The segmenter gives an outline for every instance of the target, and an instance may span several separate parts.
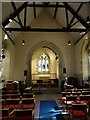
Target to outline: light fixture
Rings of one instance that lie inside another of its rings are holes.
[[[10,17],[9,22],[12,22],[12,19]]]
[[[3,48],[2,50],[2,54],[1,52],[2,59],[5,59],[5,53]]]
[[[88,24],[90,24],[90,19],[88,15],[86,18],[87,25]]]
[[[81,35],[85,34],[85,32],[80,32],[80,36]]]
[[[56,53],[56,61],[58,59],[58,55]]]
[[[5,40],[9,39],[8,38],[7,34],[5,34],[4,39]]]
[[[12,32],[10,29],[9,33],[11,34]]]
[[[5,59],[5,54],[3,54],[2,57],[2,59]]]
[[[23,47],[25,45],[25,41],[23,39],[22,43]]]
[[[68,45],[71,45],[71,43],[72,42],[68,41]]]
[[[86,35],[85,40],[88,40],[88,36],[87,37]]]

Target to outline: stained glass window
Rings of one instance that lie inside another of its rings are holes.
[[[39,58],[38,63],[38,72],[48,72],[49,70],[49,65],[50,61],[49,63],[50,60],[48,55],[44,53],[42,53]]]

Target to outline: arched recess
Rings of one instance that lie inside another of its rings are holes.
[[[64,65],[64,61],[62,53],[60,49],[54,44],[50,42],[46,41],[41,41],[43,42],[40,42],[33,46],[29,51],[27,57],[27,69],[28,73],[27,71],[27,77],[26,82],[29,87],[31,84],[31,80],[32,82],[31,77],[31,65],[32,57],[34,53],[36,50],[45,46],[50,49],[55,53],[58,55],[58,59],[59,63],[58,61],[59,65],[58,63],[59,71],[59,82],[58,80],[59,83],[58,88],[60,86],[62,77],[63,77],[63,69],[65,66]]]
[[[83,80],[87,80],[89,75],[88,72],[89,74],[88,69],[89,71],[88,66],[89,66],[88,59],[88,48],[90,45],[90,40],[88,39],[84,41],[82,45],[81,54],[82,68],[82,74]]]

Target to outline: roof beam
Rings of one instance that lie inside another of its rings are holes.
[[[25,6],[24,13],[24,26],[26,29],[26,18],[27,10],[27,6]]]
[[[66,7],[65,9],[66,13],[66,17],[67,29],[68,27],[68,22],[69,24],[68,19],[68,11]]]
[[[22,23],[19,15],[18,13],[17,16],[20,26],[22,27]],[[11,3],[15,12],[17,9],[14,2],[11,2]]]
[[[48,6],[50,2],[43,2],[43,3],[45,6],[46,8]]]
[[[83,3],[81,3],[76,11],[76,13],[77,15],[83,5]],[[71,25],[73,22],[75,18],[75,16],[73,16],[70,22],[69,27],[71,27]]]
[[[77,22],[78,24],[78,19],[77,21],[73,23],[70,27],[70,28],[76,24]]]
[[[74,28],[70,29],[65,28],[67,27],[61,29],[53,28],[32,28],[29,27],[25,28],[5,28],[7,32],[8,31],[15,31],[19,32],[17,31],[21,32],[19,31],[30,32],[86,32],[86,29],[72,29]]]
[[[34,12],[34,18],[36,18],[36,11],[35,2],[33,2],[34,8],[33,6]]]
[[[24,3],[15,11],[11,14],[12,19],[13,19],[24,9],[27,4],[27,2]],[[10,16],[2,23],[3,28],[4,27],[9,23]]]
[[[54,15],[54,20],[56,17],[57,12],[58,8],[58,4],[60,3],[56,2],[55,12]]]
[[[90,31],[90,28],[86,30],[85,34],[84,34],[73,44],[77,44],[86,34]]]
[[[90,26],[90,25],[87,24],[78,14],[74,11],[72,7],[70,7],[65,1],[64,3],[65,7],[69,10],[72,15],[76,17],[79,22],[86,28],[89,28]]]
[[[35,7],[51,7],[52,8],[57,6],[53,4],[46,5],[42,4],[41,4],[35,4]],[[34,7],[34,5],[32,4],[27,4],[27,7]],[[64,5],[58,5],[58,7],[60,7],[64,8],[66,6]]]

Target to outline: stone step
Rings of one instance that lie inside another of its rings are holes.
[[[33,87],[32,92],[36,94],[37,93],[49,93],[47,94],[52,93],[60,93],[60,88],[34,88]]]

